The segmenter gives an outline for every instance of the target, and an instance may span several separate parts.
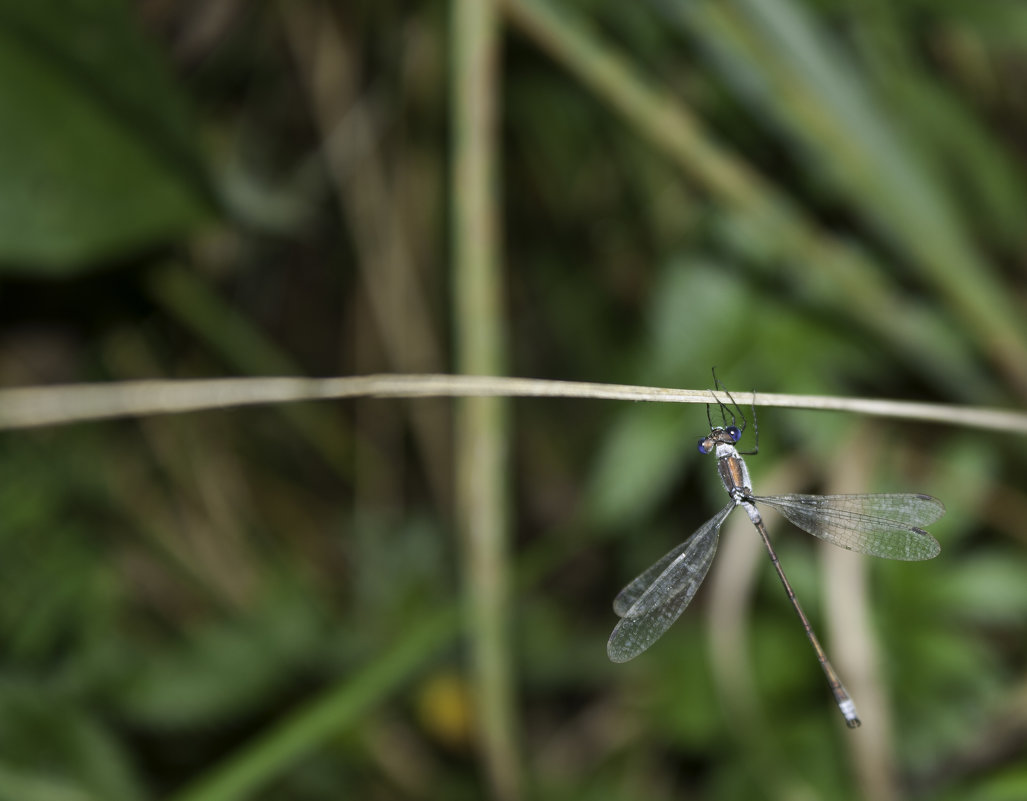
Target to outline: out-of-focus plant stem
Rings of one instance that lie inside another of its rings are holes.
[[[519,798],[519,764],[508,626],[509,611],[507,507],[505,481],[507,457],[506,402],[499,398],[464,398],[457,406],[455,425],[456,509],[464,559],[465,603],[482,751],[493,796],[504,801]],[[452,7],[453,40],[453,244],[456,363],[460,373],[502,374],[504,366],[501,281],[498,255],[498,220],[496,188],[496,111],[499,53],[498,16],[494,0],[454,0]]]

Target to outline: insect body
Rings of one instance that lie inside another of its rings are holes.
[[[854,705],[819,642],[788,581],[770,541],[757,503],[777,510],[798,527],[823,540],[852,551],[890,559],[913,561],[931,559],[941,551],[937,540],[922,528],[941,517],[945,510],[943,504],[931,496],[920,494],[798,495],[754,496],[748,469],[736,446],[743,433],[745,420],[736,404],[743,426],[729,425],[711,426],[709,434],[698,442],[701,454],[715,453],[718,471],[731,502],[694,533],[626,586],[614,599],[614,610],[621,618],[611,634],[607,649],[610,660],[623,663],[642,653],[662,635],[690,603],[712,564],[723,522],[736,506],[742,506],[761,536],[776,571],[814,649],[843,716],[850,728],[861,725]],[[722,414],[728,407],[721,402]]]

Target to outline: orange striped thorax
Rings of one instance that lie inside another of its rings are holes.
[[[698,449],[702,454],[716,453],[718,471],[725,488],[731,497],[738,503],[752,494],[752,485],[745,461],[734,447],[741,437],[741,431],[735,426],[713,428],[707,436],[698,441]]]

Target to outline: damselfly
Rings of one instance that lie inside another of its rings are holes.
[[[849,728],[861,725],[854,704],[822,648],[781,567],[756,503],[775,509],[796,526],[825,541],[856,552],[897,560],[918,561],[932,558],[940,552],[940,545],[923,527],[939,519],[946,510],[940,501],[925,494],[790,495],[754,496],[747,466],[736,447],[748,422],[729,392],[725,393],[739,415],[740,427],[731,409],[718,398],[722,425],[714,426],[707,406],[710,433],[698,441],[700,454],[716,453],[718,472],[731,501],[709,521],[625,587],[614,600],[614,610],[621,618],[608,640],[608,656],[614,662],[626,662],[649,648],[684,611],[701,585],[713,561],[722,524],[735,507],[742,506],[762,538],[775,569],[813,647],[837,703]],[[749,455],[758,452],[758,428],[752,406],[756,445]],[[721,389],[714,374],[715,388]]]

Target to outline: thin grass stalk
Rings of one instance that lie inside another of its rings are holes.
[[[85,421],[213,410],[255,405],[363,397],[392,398],[459,397],[549,397],[702,404],[731,401],[747,406],[802,409],[842,412],[902,420],[913,420],[1009,434],[1027,434],[1027,412],[1009,409],[836,396],[733,392],[730,399],[713,391],[523,378],[467,375],[415,375],[381,374],[332,378],[309,378],[291,377],[150,380],[23,387],[0,390],[0,430],[71,424]]]
[[[520,797],[520,769],[509,634],[508,505],[504,478],[507,466],[506,402],[500,398],[464,398],[457,404],[455,426],[456,513],[463,558],[465,603],[473,669],[477,719],[486,771],[493,796],[502,801],[512,801]],[[495,100],[498,95],[499,21],[494,0],[453,0],[453,171],[455,355],[459,372],[477,374],[503,373],[505,348],[502,324],[502,295],[498,248]]]

